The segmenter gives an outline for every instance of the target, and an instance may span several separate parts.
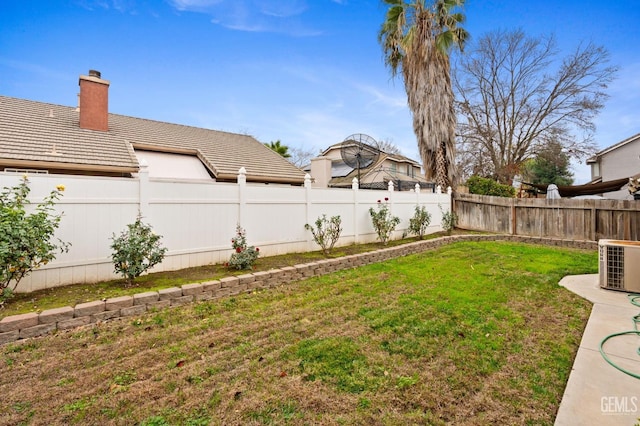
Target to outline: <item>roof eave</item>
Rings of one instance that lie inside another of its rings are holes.
[[[9,159],[0,159],[0,165],[7,167],[23,168],[44,169],[60,169],[84,171],[104,172],[125,173],[135,173],[139,171],[139,166],[116,166],[110,165],[88,164],[64,162],[41,161],[31,160]]]
[[[587,164],[591,159],[593,163],[600,157],[629,143],[639,139],[640,137],[640,133],[623,140],[600,151],[595,154],[594,156],[587,160]]]

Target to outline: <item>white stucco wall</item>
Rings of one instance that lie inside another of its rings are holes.
[[[600,164],[600,174],[603,182],[605,182],[617,179],[630,177],[640,173],[640,137],[634,140],[600,156],[599,162]],[[628,191],[626,185],[622,190],[605,194],[605,198],[618,199],[633,199],[633,197]]]
[[[159,152],[136,150],[135,153],[139,162],[145,161],[148,165],[149,175],[152,178],[168,178],[191,179],[199,179],[210,180],[212,179],[202,162],[195,155],[189,155]]]

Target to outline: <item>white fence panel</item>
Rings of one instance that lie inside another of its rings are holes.
[[[341,217],[343,231],[337,245],[372,242],[376,240],[369,213],[370,208],[377,208],[378,202],[388,202],[392,214],[402,218],[393,238],[400,238],[408,226],[416,205],[426,206],[432,217],[429,233],[441,230],[441,209],[450,210],[450,195],[379,190],[335,189],[316,189],[307,184],[303,187],[246,184],[239,174],[238,184],[188,180],[151,179],[143,169],[137,178],[115,178],[57,175],[29,175],[31,203],[37,204],[58,185],[63,184],[67,188],[55,208],[64,214],[56,237],[72,244],[68,253],[59,254],[56,260],[36,271],[22,281],[17,290],[23,292],[81,282],[94,282],[116,278],[111,261],[111,237],[121,232],[141,214],[144,222],[151,224],[156,232],[163,236],[163,245],[169,249],[165,259],[154,271],[173,270],[227,261],[231,253],[231,243],[237,223],[246,229],[249,244],[257,246],[265,256],[319,249],[303,225],[312,224],[323,215]],[[0,187],[12,187],[19,183],[23,176],[0,172]]]
[[[356,231],[354,219],[354,200],[355,196],[354,191],[347,189],[317,189],[315,188],[310,191],[310,206],[306,223],[315,227],[315,221],[324,214],[329,219],[334,216],[340,216],[343,231],[337,245],[344,245],[353,244]],[[313,242],[311,232],[306,230],[305,235],[309,243],[309,250],[316,250],[320,248]]]

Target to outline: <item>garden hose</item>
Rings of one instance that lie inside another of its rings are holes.
[[[638,324],[640,324],[640,314],[633,316],[634,330],[615,333],[609,335],[604,338],[601,342],[599,348],[601,354],[605,360],[612,366],[622,372],[635,378],[640,379],[640,374],[629,371],[621,367],[610,360],[604,351],[603,347],[606,342],[610,339],[619,336],[628,335],[632,335],[634,334],[640,336],[640,331],[638,328]],[[640,307],[640,294],[629,294],[628,297],[632,305]],[[636,353],[640,356],[640,348],[639,346]]]

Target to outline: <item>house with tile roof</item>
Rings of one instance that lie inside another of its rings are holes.
[[[303,185],[305,173],[251,136],[144,119],[110,113],[108,109],[108,90],[110,82],[103,79],[98,71],[91,70],[88,75],[80,75],[79,80],[80,91],[78,108],[0,96],[0,171],[17,172],[129,177],[136,175],[142,163],[147,163],[150,177],[168,178],[209,179],[220,182],[235,182],[240,168],[245,167],[247,182]]]
[[[314,180],[312,186],[319,187],[352,188],[353,179],[359,176],[360,189],[387,189],[389,182],[393,182],[395,190],[406,191],[415,190],[415,185],[419,184],[421,188],[433,191],[435,185],[431,182],[427,182],[422,173],[420,163],[402,155],[380,151],[377,160],[371,164],[358,170],[345,164],[340,153],[344,143],[349,143],[344,141],[331,146],[322,152],[320,156],[312,159],[311,164],[305,168],[311,175]],[[376,150],[372,146],[370,150]]]
[[[640,133],[628,138],[600,151],[586,161],[591,168],[591,184],[596,183],[614,181],[620,179],[633,177],[637,178],[640,173]],[[606,193],[606,198],[615,199],[632,199],[634,198],[626,187],[618,191]]]

